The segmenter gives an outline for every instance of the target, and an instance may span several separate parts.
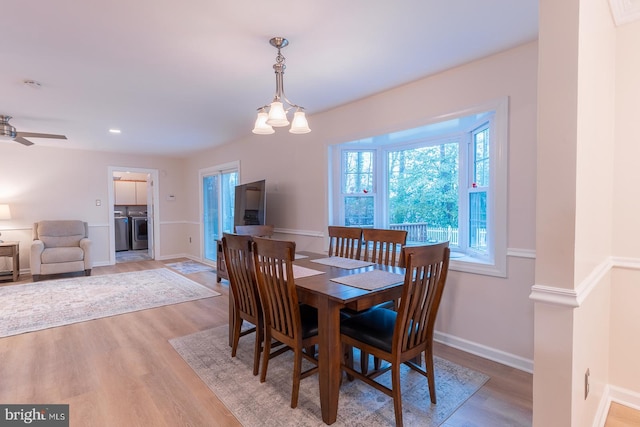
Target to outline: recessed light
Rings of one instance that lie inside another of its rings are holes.
[[[109,129],[109,132],[115,134],[120,134],[121,132],[121,130],[119,129]]]

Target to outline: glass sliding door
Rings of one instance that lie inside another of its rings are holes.
[[[237,166],[225,165],[227,167],[213,168],[201,171],[202,201],[202,227],[203,257],[205,261],[217,261],[217,241],[221,239],[224,232],[233,232],[235,187],[238,182],[238,171]]]

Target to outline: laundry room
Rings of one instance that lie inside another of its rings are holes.
[[[149,243],[148,211],[149,178],[147,174],[127,172],[114,172],[113,176],[114,188],[114,224],[115,240],[116,262],[137,261],[151,258],[149,254]]]

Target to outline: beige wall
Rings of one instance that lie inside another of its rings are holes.
[[[611,293],[610,374],[610,385],[636,393],[634,404],[640,406],[640,344],[637,338],[640,330],[640,311],[637,306],[640,299],[640,224],[638,217],[640,210],[640,198],[638,194],[640,147],[638,132],[640,89],[640,55],[637,50],[640,45],[640,21],[620,26],[617,31],[616,74],[616,141],[613,201],[614,213],[613,253],[616,264],[624,264],[626,268],[619,268],[614,271]]]
[[[628,338],[637,335],[640,319],[630,301],[638,300],[638,264],[637,233],[633,233],[637,200],[632,181],[638,179],[633,155],[638,153],[634,139],[639,85],[636,80],[639,70],[637,49],[640,33],[624,27],[615,28],[607,0],[574,0],[563,2],[544,0],[540,2],[540,41],[538,171],[546,171],[538,175],[536,288],[547,286],[552,305],[537,297],[535,309],[534,426],[575,426],[596,425],[605,415],[612,388],[637,406],[640,380],[637,364],[640,349]],[[590,370],[589,395],[585,398],[585,373]]]
[[[328,175],[327,158],[329,145],[423,124],[428,120],[509,96],[509,123],[508,246],[512,253],[533,252],[535,245],[536,103],[537,43],[531,43],[397,88],[308,118],[312,133],[304,135],[292,135],[282,128],[272,135],[260,136],[248,134],[253,122],[247,121],[248,138],[189,157],[187,167],[189,195],[188,221],[198,222],[198,170],[239,160],[242,183],[263,178],[267,180],[267,221],[275,225],[279,237],[294,239],[301,250],[325,251],[328,244],[324,235],[328,224]],[[515,365],[531,368],[533,325],[533,305],[528,297],[533,281],[534,258],[511,255],[508,260],[508,278],[500,278],[457,272],[452,273],[446,289],[437,327],[440,339]],[[192,245],[192,255],[197,256],[198,246]]]
[[[113,185],[108,173],[109,166],[157,169],[159,174],[160,220],[163,230],[160,237],[161,248],[157,258],[184,254],[187,249],[184,237],[183,213],[179,203],[184,185],[182,176],[183,160],[149,155],[130,155],[44,147],[36,145],[25,147],[14,142],[1,142],[0,147],[0,156],[3,160],[3,166],[0,170],[0,203],[10,203],[13,220],[1,222],[2,240],[20,240],[20,260],[22,269],[29,269],[29,252],[33,223],[43,219],[81,219],[88,222],[94,250],[93,265],[107,265],[110,258],[109,240],[113,232],[113,223],[109,213],[109,186]],[[166,229],[177,229],[172,233],[166,232],[172,238],[162,238]],[[167,201],[167,194],[176,194],[176,201]],[[101,206],[96,206],[96,200],[101,200]]]

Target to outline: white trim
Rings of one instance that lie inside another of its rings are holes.
[[[533,373],[533,360],[528,359],[496,349],[474,342],[470,341],[441,332],[434,331],[434,340],[454,348],[503,364],[529,373]]]
[[[283,228],[275,228],[274,233],[286,234],[293,235],[297,235],[324,238],[326,233],[317,231],[305,230],[287,229]]]
[[[636,258],[618,257],[612,257],[612,262],[613,266],[617,268],[636,269],[640,269],[640,259]]]
[[[636,410],[640,410],[640,393],[607,384],[604,389],[604,392],[599,404],[596,414],[594,418],[593,427],[605,427],[606,421],[611,403],[615,402],[628,407],[632,408]]]
[[[609,0],[610,5],[615,24],[618,26],[640,19],[640,0]]]
[[[512,257],[524,258],[535,259],[536,257],[536,251],[531,249],[513,248],[507,248],[507,256]]]
[[[593,289],[595,289],[605,275],[610,271],[613,266],[612,259],[609,257],[593,269],[593,271],[574,289],[562,288],[538,284],[533,285],[530,297],[534,301],[570,307],[579,307]]]
[[[604,276],[610,272],[613,268],[620,268],[640,270],[640,259],[636,258],[616,257],[609,257],[595,267],[592,272],[574,289],[562,288],[539,284],[532,285],[532,291],[529,298],[535,301],[570,307],[579,307],[588,296],[592,290],[596,288]]]

